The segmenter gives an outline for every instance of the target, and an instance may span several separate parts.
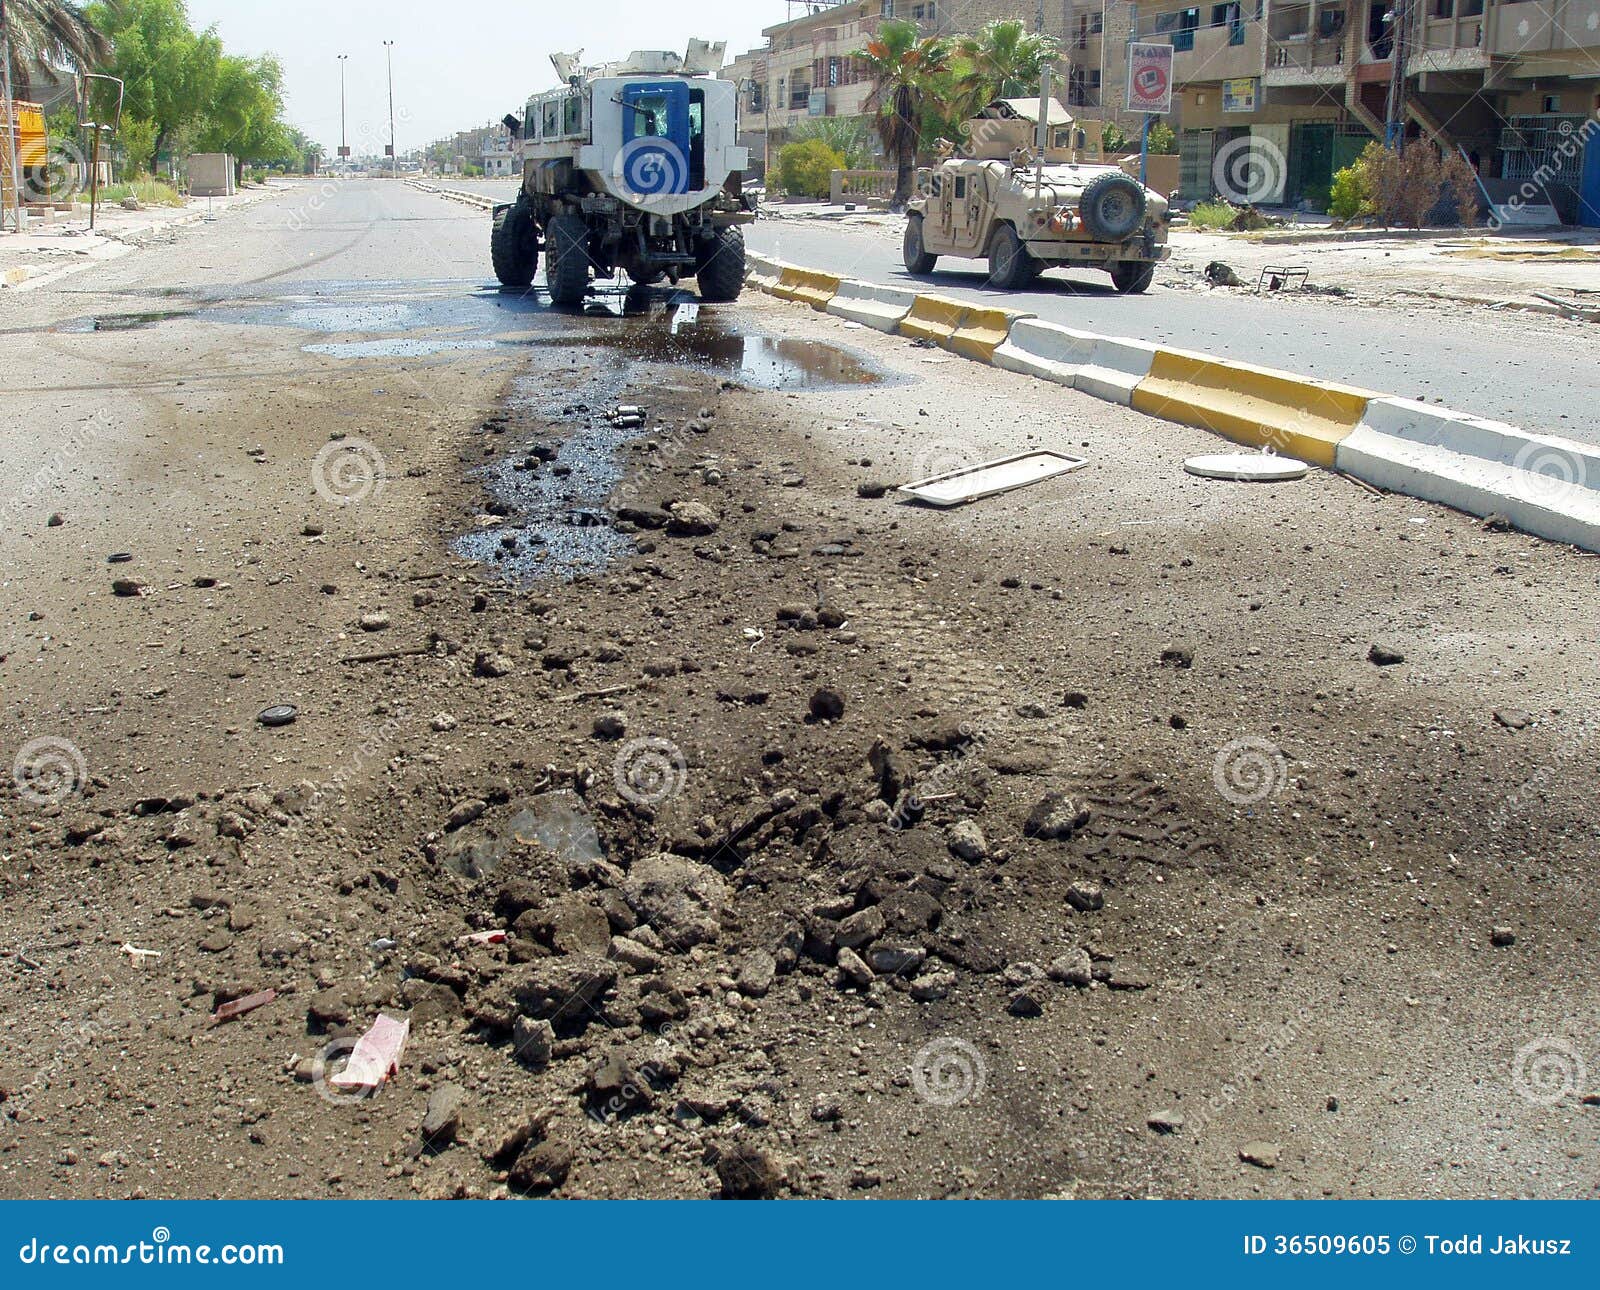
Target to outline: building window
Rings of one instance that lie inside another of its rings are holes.
[[[1434,18],[1446,19],[1452,17],[1454,12],[1454,0],[1434,0],[1433,14]]]
[[[1548,114],[1561,112],[1561,99],[1559,95],[1547,95],[1543,97],[1543,104],[1542,111]]]

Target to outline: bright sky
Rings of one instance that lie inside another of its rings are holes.
[[[727,41],[729,58],[759,43],[761,29],[788,17],[783,0],[471,0],[421,0],[187,0],[191,20],[196,29],[215,24],[229,52],[243,55],[276,54],[287,70],[287,119],[331,150],[340,142],[339,53],[347,54],[347,134],[355,153],[380,153],[389,139],[384,39],[393,40],[396,132],[400,152],[519,109],[529,94],[555,85],[548,54],[584,49],[586,61],[606,61],[639,49],[684,49],[690,37]]]

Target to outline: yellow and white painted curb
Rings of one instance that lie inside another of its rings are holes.
[[[1027,314],[820,273],[751,253],[748,257],[748,285],[882,331],[934,343],[970,359],[1054,382],[1162,419],[1198,427],[1247,445],[1267,447],[1392,491],[1478,515],[1498,514],[1525,532],[1600,553],[1600,447],[1558,437],[1532,434],[1515,427],[1355,387],[1125,337],[1110,337],[1047,323]]]

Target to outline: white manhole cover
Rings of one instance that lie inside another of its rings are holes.
[[[1247,482],[1274,482],[1300,479],[1308,473],[1309,465],[1294,458],[1257,453],[1200,455],[1185,461],[1184,468],[1189,473],[1203,478]]]

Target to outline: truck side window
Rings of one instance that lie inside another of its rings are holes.
[[[559,103],[553,100],[545,102],[542,106],[542,120],[543,130],[542,137],[546,139],[554,139],[560,135],[560,110]]]
[[[705,96],[704,90],[694,89],[690,93],[689,118],[689,138],[690,148],[688,186],[693,192],[705,187],[706,175]]]
[[[962,200],[966,198],[967,182],[965,176],[955,178],[954,196],[956,200]]]
[[[563,126],[563,133],[570,136],[582,134],[582,100],[577,94],[568,96],[565,102]]]

